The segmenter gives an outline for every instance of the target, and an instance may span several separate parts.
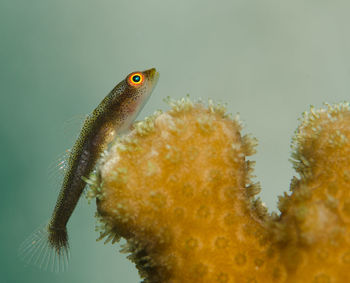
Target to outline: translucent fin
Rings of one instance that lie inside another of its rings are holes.
[[[58,192],[61,188],[62,182],[68,166],[68,161],[71,153],[71,149],[67,149],[67,150],[58,156],[53,163],[49,166],[48,170],[49,180],[54,183],[54,187]],[[79,136],[85,121],[90,115],[82,114],[81,115],[77,115],[66,121],[65,121],[63,130],[64,134],[70,141],[71,138],[73,143]]]
[[[55,162],[54,162],[50,165],[48,170],[49,180],[54,182],[54,188],[58,191],[61,187],[63,180],[65,174],[66,174],[68,163],[69,158],[71,153],[71,149],[67,149],[66,151],[57,157]]]
[[[50,181],[52,181],[56,192],[59,192],[62,187],[62,182],[63,184],[64,177],[67,172],[68,168],[68,164],[71,153],[71,149],[67,149],[67,150],[56,158],[56,162],[52,163],[49,167],[49,177]],[[86,196],[86,189],[85,188],[82,195]],[[94,173],[93,171],[91,174]]]
[[[35,266],[43,270],[47,271],[58,272],[62,272],[67,270],[70,256],[69,251],[68,245],[57,248],[50,243],[49,238],[49,230],[47,224],[46,226],[38,230],[33,233],[23,242],[19,248],[18,254],[21,260],[22,260],[28,265]]]
[[[66,171],[68,159],[72,150],[68,149],[63,152],[63,153],[59,155],[56,159],[49,167],[49,171],[50,175],[56,173],[56,171],[63,172],[65,172]]]
[[[91,116],[88,114],[78,114],[65,121],[62,129],[63,135],[69,146],[69,144],[74,145],[74,144],[79,137],[81,133],[85,123],[89,118]]]
[[[72,138],[72,136],[75,140],[77,137],[77,135],[79,135],[82,128],[86,119],[90,116],[86,114],[78,114],[65,121],[63,127],[64,136],[68,138]]]

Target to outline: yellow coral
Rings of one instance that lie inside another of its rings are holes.
[[[194,103],[186,98],[179,101],[170,101],[172,109],[165,113],[159,112],[136,125],[131,133],[117,140],[104,158],[98,171],[97,180],[93,181],[93,197],[97,197],[98,211],[102,223],[101,236],[116,240],[123,236],[128,243],[124,250],[131,253],[130,259],[134,261],[145,281],[152,282],[350,282],[350,278],[347,271],[350,266],[349,228],[350,216],[350,156],[350,112],[347,105],[342,104],[306,114],[294,140],[294,165],[301,178],[294,178],[292,185],[292,194],[280,198],[281,216],[269,216],[260,201],[254,197],[260,190],[259,185],[251,182],[253,162],[245,159],[255,152],[256,141],[248,135],[241,137],[241,122],[226,115],[224,106],[210,102],[207,109],[200,103]]]
[[[328,105],[327,109],[315,111],[312,107],[309,113],[304,113],[304,120],[298,130],[293,142],[294,154],[294,167],[300,175],[300,179],[294,179],[291,187],[292,195],[281,198],[280,209],[282,213],[274,232],[277,237],[277,243],[280,247],[281,259],[289,271],[288,282],[350,282],[350,182],[350,110],[348,104],[339,104],[334,106]]]

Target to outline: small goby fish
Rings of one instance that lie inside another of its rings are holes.
[[[116,135],[124,132],[129,129],[131,125],[151,94],[158,80],[159,73],[153,68],[145,71],[139,71],[131,73],[122,81],[114,87],[111,91],[85,120],[81,132],[72,149],[69,156],[66,171],[61,189],[51,218],[48,225],[41,231],[35,233],[28,243],[29,246],[24,248],[27,258],[31,257],[36,260],[39,265],[52,265],[46,261],[51,261],[52,255],[47,255],[47,252],[33,257],[30,253],[38,253],[38,250],[47,250],[54,253],[53,257],[57,257],[56,261],[64,261],[68,260],[68,237],[66,225],[73,212],[86,185],[84,178],[87,178],[94,168],[101,154]],[[47,257],[45,259],[37,259],[41,256]]]

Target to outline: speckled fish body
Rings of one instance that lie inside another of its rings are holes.
[[[49,224],[46,229],[47,235],[47,241],[49,248],[53,249],[58,256],[64,255],[68,249],[68,237],[66,227],[68,221],[73,212],[82,193],[86,185],[84,178],[87,178],[94,168],[100,156],[103,151],[116,135],[128,130],[130,126],[149,97],[157,82],[159,75],[154,68],[141,72],[133,72],[117,85],[113,89],[103,100],[93,112],[86,118],[80,134],[72,149],[68,160],[66,172],[60,192],[51,218]],[[41,240],[34,240],[30,241],[30,245],[34,245]]]

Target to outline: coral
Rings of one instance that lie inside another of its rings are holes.
[[[347,271],[350,266],[350,239],[349,235],[350,209],[350,156],[350,111],[347,104],[341,104],[316,111],[312,108],[310,113],[306,113],[293,141],[293,162],[299,177],[295,177],[291,184],[291,194],[280,197],[279,207],[281,214],[269,214],[257,195],[260,190],[259,184],[252,181],[253,162],[247,158],[255,153],[256,140],[249,135],[241,135],[242,127],[238,117],[232,118],[226,114],[225,107],[209,101],[209,107],[185,98],[179,101],[168,100],[172,109],[164,113],[158,112],[143,121],[136,123],[130,133],[117,139],[103,158],[96,174],[90,178],[90,197],[97,199],[98,216],[100,223],[101,238],[116,241],[122,236],[128,243],[123,249],[135,263],[145,282],[350,282],[350,276]]]
[[[288,278],[289,282],[350,282],[350,182],[350,110],[348,104],[343,103],[333,106],[327,104],[327,108],[316,111],[312,107],[309,113],[305,113],[302,122],[297,131],[293,141],[293,158],[294,168],[301,177],[294,179],[291,185],[292,194],[280,198],[279,208],[282,213],[280,217],[272,226],[272,231],[275,235],[275,243],[280,247],[280,257],[287,269],[289,274]]]

